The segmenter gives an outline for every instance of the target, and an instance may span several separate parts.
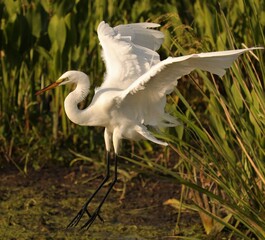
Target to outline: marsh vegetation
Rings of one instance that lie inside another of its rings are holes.
[[[97,24],[103,19],[114,26],[119,24],[146,21],[161,23],[161,29],[165,34],[165,41],[159,52],[162,58],[194,53],[265,45],[264,31],[265,27],[265,2],[260,0],[214,1],[201,0],[185,1],[113,1],[100,0],[90,1],[74,0],[52,1],[21,1],[5,0],[0,3],[1,20],[0,117],[1,210],[1,239],[27,239],[23,232],[18,236],[17,226],[40,232],[39,238],[33,234],[32,239],[52,239],[59,228],[77,212],[71,206],[79,205],[93,187],[91,179],[100,177],[104,170],[104,149],[102,129],[76,126],[67,119],[63,109],[63,101],[70,89],[62,88],[39,97],[34,96],[37,90],[55,80],[64,72],[70,69],[80,70],[89,74],[93,88],[100,85],[105,70],[96,33]],[[162,239],[162,237],[202,239],[265,239],[265,80],[264,51],[260,50],[240,57],[222,79],[197,70],[181,79],[175,92],[168,97],[167,111],[179,118],[182,124],[173,129],[169,129],[159,136],[170,143],[170,147],[162,148],[145,141],[137,143],[125,142],[122,150],[124,162],[120,164],[120,188],[124,196],[124,204],[134,196],[134,201],[143,202],[151,191],[163,192],[162,197],[154,196],[149,198],[142,210],[134,212],[141,221],[119,217],[119,214],[111,215],[111,210],[106,209],[109,224],[99,225],[100,231],[111,231],[113,226],[127,230],[126,234],[133,239],[145,239],[143,235],[134,235],[139,229],[144,215],[158,205],[163,208],[161,232],[146,237],[146,239]],[[115,191],[110,202],[119,202],[120,193]],[[165,187],[156,188],[143,184],[149,181]],[[186,220],[194,223],[199,228],[192,231]],[[60,199],[52,198],[56,204],[49,206],[50,193]],[[149,189],[148,193],[137,196],[137,192],[143,192]],[[65,171],[62,175],[57,173],[63,166]],[[45,178],[45,171],[48,167],[50,175]],[[117,206],[110,204],[110,208],[115,212]],[[52,177],[57,183],[48,184]],[[132,189],[135,183],[141,189]],[[161,226],[155,221],[154,228]],[[61,239],[67,239],[68,232]],[[80,107],[87,106],[85,101]],[[123,211],[119,204],[119,213]],[[167,194],[166,187],[170,190]]]

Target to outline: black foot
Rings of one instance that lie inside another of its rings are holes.
[[[92,217],[94,216],[90,214],[87,209],[87,206],[83,206],[83,207],[78,213],[74,219],[68,224],[67,229],[71,228],[76,227],[81,219],[86,212],[89,218],[88,222]],[[102,219],[100,215],[98,215],[99,219],[103,222],[104,222],[103,217]]]
[[[105,221],[100,217],[99,212],[100,214],[100,208],[97,208],[94,213],[90,216],[89,220],[80,228],[83,229],[87,229],[85,230],[89,229],[89,228],[93,223],[96,219],[97,217],[103,222]]]
[[[110,173],[110,169],[109,152],[107,152],[107,164],[106,175],[102,182],[91,196],[86,202],[82,208],[78,213],[74,219],[68,224],[67,229],[70,228],[76,227],[85,213],[87,214],[89,218],[85,224],[80,228],[83,229],[88,229],[96,219],[98,217],[103,223],[104,221],[100,215],[100,210],[106,199],[113,187],[117,180],[117,160],[118,158],[116,154],[114,160],[115,165],[114,170],[114,178],[103,198],[98,206],[92,215],[91,215],[87,209],[88,206],[93,199],[107,181],[109,179]]]
[[[78,213],[74,219],[68,224],[67,229],[69,228],[73,228],[73,227],[77,226],[77,225],[82,217],[83,217],[84,213],[86,212],[90,218],[91,215],[87,210],[85,206],[78,212]]]

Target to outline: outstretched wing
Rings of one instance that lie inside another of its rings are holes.
[[[127,113],[132,115],[129,117],[136,117],[136,121],[141,122],[147,125],[176,125],[177,123],[174,118],[164,112],[164,108],[166,103],[166,95],[172,92],[177,84],[179,78],[188,74],[195,69],[201,69],[217,75],[222,76],[225,74],[225,69],[229,68],[238,56],[243,53],[257,48],[248,48],[250,49],[245,49],[225,51],[204,53],[196,54],[173,58],[168,58],[154,66],[147,72],[140,77],[121,93],[119,101],[120,107],[124,107],[124,112],[126,106],[130,106],[130,110]]]
[[[140,23],[124,25],[120,25],[113,28],[103,21],[98,25],[98,36],[103,50],[102,55],[106,65],[106,73],[104,81],[101,87],[115,88],[126,89],[133,82],[149,70],[153,66],[160,61],[159,55],[156,51],[162,44],[164,37],[163,33],[159,31],[150,28],[158,27],[160,25],[153,23]]]

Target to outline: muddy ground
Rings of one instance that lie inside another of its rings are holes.
[[[176,226],[178,212],[171,207],[163,204],[167,199],[180,197],[180,185],[159,177],[142,174],[135,174],[133,178],[126,183],[120,179],[111,193],[101,211],[101,217],[105,219],[103,224],[98,218],[87,231],[80,230],[80,225],[70,230],[65,229],[70,220],[75,216],[88,196],[93,192],[102,179],[104,171],[100,173],[93,170],[92,166],[56,167],[47,167],[37,171],[31,170],[26,177],[15,168],[11,166],[0,169],[0,240],[43,239],[119,239],[123,240],[162,239],[177,239],[177,236],[189,236],[193,239],[203,239],[195,237],[203,233],[197,213],[181,213],[178,229]],[[100,192],[91,205],[90,212],[96,207],[104,192]]]

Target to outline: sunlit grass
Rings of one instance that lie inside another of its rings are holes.
[[[96,155],[98,159],[104,158],[104,151],[102,133],[97,129],[78,127],[69,122],[63,111],[63,101],[69,89],[62,88],[37,98],[34,94],[36,90],[55,80],[65,71],[71,69],[81,70],[89,74],[93,87],[100,85],[104,71],[104,65],[101,59],[96,30],[98,23],[102,20],[109,21],[111,25],[149,20],[161,23],[161,29],[165,34],[165,41],[160,53],[163,58],[169,55],[176,56],[198,52],[231,49],[265,45],[264,32],[265,18],[264,1],[257,0],[221,1],[177,1],[158,1],[154,4],[149,1],[136,1],[132,4],[127,1],[89,1],[74,1],[66,0],[57,2],[43,1],[13,1],[5,0],[1,5],[1,31],[2,43],[0,55],[1,60],[0,91],[0,163],[10,162],[26,173],[30,165],[38,169],[51,159],[58,162],[72,159],[68,147],[81,154],[76,156],[74,162],[83,159],[82,155]],[[143,157],[125,158],[142,169],[163,175],[183,185],[183,194],[175,199],[191,209],[197,211],[207,234],[216,235],[228,228],[232,238],[235,234],[245,239],[257,238],[261,239],[265,238],[265,211],[264,206],[265,162],[265,82],[264,51],[256,51],[242,55],[222,79],[199,71],[195,72],[181,80],[177,90],[169,97],[167,109],[181,121],[182,125],[168,131],[161,137],[170,143],[170,147],[156,154],[153,147],[149,142],[140,143],[134,153]],[[157,161],[153,161],[155,156],[162,155]],[[86,160],[91,161],[90,156]]]
[[[196,105],[201,103],[195,103],[189,100],[189,95],[186,91],[176,90],[178,98],[175,106],[183,106],[173,113],[184,123],[173,135],[168,134],[164,138],[171,142],[171,147],[179,156],[184,166],[177,169],[165,169],[160,166],[152,166],[157,171],[175,177],[177,181],[189,187],[189,197],[181,201],[191,198],[196,206],[207,234],[216,235],[223,229],[220,225],[225,226],[231,230],[231,236],[235,234],[246,239],[251,239],[255,236],[262,240],[265,236],[264,226],[265,211],[264,207],[265,179],[265,169],[264,165],[265,155],[265,120],[264,65],[262,50],[253,52],[239,58],[223,79],[217,78],[206,73],[199,72],[191,75],[190,80],[194,83],[197,93],[204,102],[203,112],[196,111]],[[211,48],[220,49],[221,41],[223,44],[221,48],[225,48],[226,44],[232,46],[237,45],[233,30],[228,25],[230,16],[226,16],[222,11],[216,16],[210,14],[209,10],[204,6],[201,10],[205,20],[209,24],[215,16],[218,23],[218,35],[224,39],[216,42],[216,33],[208,31],[217,31],[209,26],[205,29]],[[262,40],[259,44],[264,45],[264,38],[254,39],[244,35],[242,39],[249,39],[247,45],[251,46]],[[252,22],[250,28],[254,31],[253,25],[257,24],[254,29],[259,32],[263,26],[258,27],[261,22]],[[252,36],[257,36],[257,32],[251,32]],[[172,42],[178,41],[179,35]],[[237,46],[245,48],[244,44]],[[193,36],[188,32],[188,36]],[[174,47],[178,48],[178,43]]]

